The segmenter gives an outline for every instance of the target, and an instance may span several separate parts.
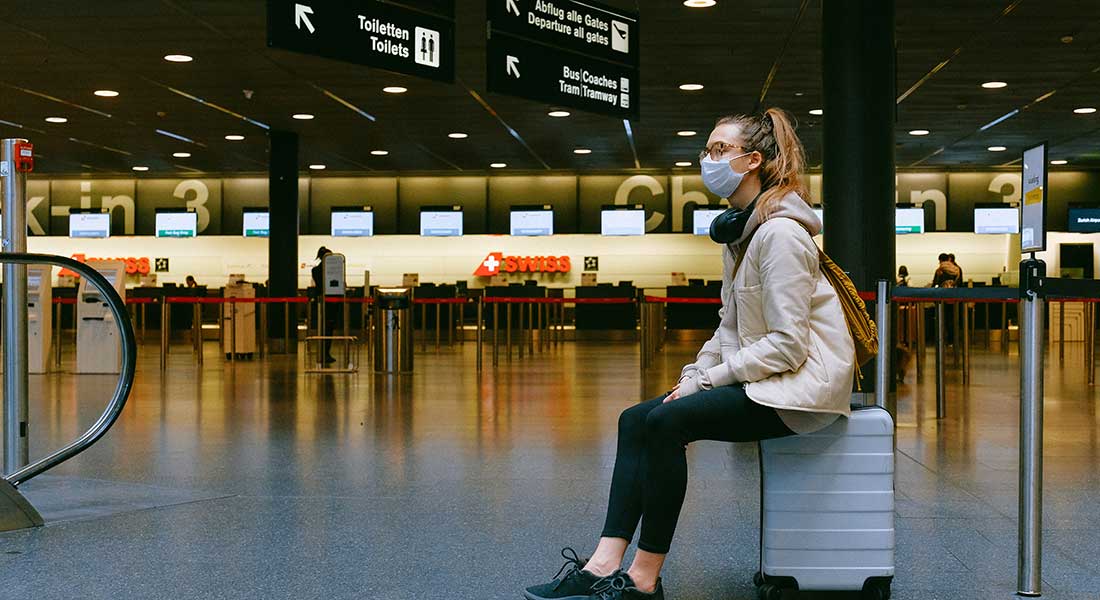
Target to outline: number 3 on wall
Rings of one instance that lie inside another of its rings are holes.
[[[199,180],[184,180],[177,185],[173,193],[173,196],[180,199],[185,199],[187,208],[195,209],[197,213],[198,234],[204,232],[208,227],[210,220],[210,214],[208,209],[205,205],[209,197],[209,190],[206,184]],[[187,192],[194,192],[194,199],[190,200],[186,200]]]

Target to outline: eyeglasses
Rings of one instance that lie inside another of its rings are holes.
[[[746,149],[742,146],[726,143],[727,142],[717,141],[702,150],[699,155],[699,159],[702,160],[709,156],[711,160],[718,160],[729,151],[735,148]]]

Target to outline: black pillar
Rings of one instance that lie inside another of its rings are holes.
[[[293,297],[297,295],[299,216],[298,179],[298,134],[291,132],[272,130],[269,134],[269,204],[270,218],[268,260],[269,268],[268,294],[273,297]],[[274,304],[268,308],[268,336],[272,343],[272,351],[292,353],[296,352],[297,322],[297,305],[291,305],[288,321],[284,305]]]
[[[894,0],[824,0],[822,9],[823,75],[823,169],[822,192],[825,207],[824,240],[826,251],[850,276],[860,291],[875,291],[877,279],[892,281],[895,270],[895,196],[894,129],[896,117],[896,88],[894,26]],[[874,391],[874,362],[863,366],[863,391]]]

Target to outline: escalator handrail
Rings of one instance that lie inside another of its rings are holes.
[[[118,382],[113,395],[104,412],[88,430],[67,446],[4,477],[12,485],[17,486],[79,454],[99,440],[116,422],[132,390],[136,369],[137,343],[132,324],[124,302],[118,293],[105,277],[93,268],[70,258],[46,254],[24,253],[0,253],[0,263],[29,264],[46,264],[60,266],[78,273],[97,289],[106,302],[112,313],[121,336],[121,368]]]

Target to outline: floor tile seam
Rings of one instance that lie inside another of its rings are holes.
[[[196,499],[168,504],[130,509],[103,515],[56,520],[47,520],[44,526],[48,528],[70,524],[80,524],[111,519],[123,516],[129,516],[149,512],[179,508],[206,502],[215,502],[239,497],[234,494]]]
[[[987,501],[975,495],[965,488],[962,487],[953,482],[950,477],[944,477],[945,474],[930,467],[903,450],[897,447],[895,451],[905,456],[938,478],[943,478],[942,481],[957,490],[962,492],[974,500],[992,507]]]

